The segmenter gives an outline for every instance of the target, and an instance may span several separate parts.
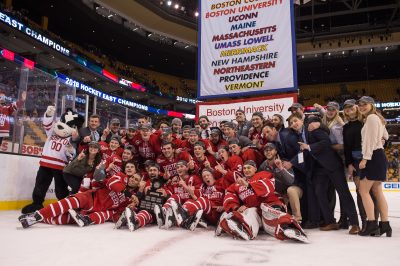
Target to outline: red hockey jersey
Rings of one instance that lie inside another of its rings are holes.
[[[17,104],[15,103],[11,103],[13,104],[1,105],[0,106],[0,137],[8,137],[10,133],[10,117],[13,113],[13,112],[17,110]]]
[[[244,205],[249,208],[254,207],[259,207],[261,203],[272,203],[276,202],[280,204],[280,201],[274,192],[275,188],[275,181],[272,173],[263,171],[257,173],[251,178],[248,180],[249,186],[247,187],[242,186],[237,183],[232,184],[226,191],[226,194],[224,198],[223,206],[225,211],[228,212],[238,209],[240,206]]]
[[[225,189],[222,183],[222,179],[215,181],[214,185],[210,186],[207,185],[203,183],[199,189],[195,191],[195,195],[198,197],[204,197],[210,200],[211,203],[213,207],[216,206],[223,206],[223,202],[225,194]]]
[[[183,151],[178,154],[175,154],[173,158],[171,159],[167,159],[162,153],[158,156],[156,161],[159,166],[160,166],[160,170],[164,173],[168,172],[170,177],[176,176],[177,175],[176,164],[178,161],[183,160],[187,162],[189,162],[192,158],[188,152]]]
[[[120,172],[109,178],[104,181],[105,186],[97,190],[93,191],[93,201],[94,203],[92,211],[93,212],[97,211],[114,210],[118,209],[122,204],[128,204],[131,199],[126,197],[123,192],[126,187],[128,181],[128,177],[124,173]]]
[[[242,158],[236,155],[231,155],[233,156],[229,157],[227,161],[225,162],[220,163],[221,165],[227,172],[223,177],[225,182],[224,183],[225,187],[227,187],[236,181],[235,174],[236,173],[242,173],[243,166],[243,162]]]
[[[264,157],[259,151],[252,148],[246,148],[244,152],[241,152],[240,156],[243,160],[243,162],[246,162],[248,160],[252,160],[256,163],[257,167],[257,168],[261,165],[264,160]]]
[[[152,134],[150,137],[149,141],[144,141],[141,135],[136,136],[132,142],[137,152],[140,159],[140,161],[151,160],[155,160],[157,155],[162,153],[161,152],[161,147],[158,139],[159,137],[158,135]]]
[[[169,191],[173,194],[177,194],[181,200],[186,200],[191,198],[190,194],[177,182],[172,182],[174,183],[170,183],[167,187]],[[202,184],[203,183],[201,178],[199,176],[195,175],[189,175],[191,176],[187,176],[187,178],[185,180],[186,185],[191,186],[192,186],[196,189],[199,189]]]

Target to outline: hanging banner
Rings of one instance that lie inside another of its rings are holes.
[[[201,102],[197,103],[197,117],[204,115],[208,116],[211,126],[219,126],[219,122],[224,121],[235,121],[235,114],[238,109],[244,110],[247,120],[251,120],[252,114],[255,112],[262,112],[265,118],[271,118],[275,114],[279,114],[283,116],[285,120],[292,114],[287,109],[295,102],[297,102],[297,94],[285,94],[281,95],[278,95],[244,99],[213,102]]]
[[[293,0],[201,0],[200,5],[201,13],[199,35],[199,72],[198,99],[221,97],[239,96],[293,91],[297,90],[296,52],[294,22],[293,5]]]

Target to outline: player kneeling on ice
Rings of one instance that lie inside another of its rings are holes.
[[[223,205],[225,212],[221,216],[219,224],[216,230],[216,235],[219,236],[223,230],[234,237],[249,240],[254,239],[257,235],[261,224],[267,233],[281,240],[288,239],[292,239],[307,242],[307,238],[300,226],[291,215],[287,214],[285,206],[274,193],[274,179],[272,174],[264,171],[256,173],[257,170],[255,161],[249,160],[244,163],[243,172],[245,177],[236,177],[236,183],[229,186],[226,192]]]
[[[224,181],[222,177],[216,181],[213,175],[213,170],[206,168],[202,170],[202,175],[203,183],[199,189],[194,190],[191,194],[192,199],[188,199],[183,205],[181,205],[175,201],[171,201],[172,208],[177,224],[193,231],[199,223],[202,216],[205,220],[205,221],[213,225],[217,225],[219,218],[224,210],[222,205],[224,197],[225,190],[223,186]]]
[[[131,191],[136,189],[135,175],[136,169],[134,162],[131,161],[126,163],[124,173],[121,172],[103,180],[100,177],[94,176],[104,183],[104,186],[96,190],[88,190],[84,192],[75,194],[47,206],[37,211],[27,214],[21,215],[19,219],[24,229],[38,222],[42,222],[50,224],[65,224],[76,223],[81,227],[93,224],[100,224],[113,219],[124,210],[126,206],[136,199],[131,199],[132,193]]]
[[[172,193],[171,197],[167,200],[163,206],[157,205],[154,206],[154,212],[156,216],[157,220],[158,227],[167,229],[176,223],[171,206],[173,201],[179,204],[183,204],[187,201],[191,199],[195,189],[197,189],[201,186],[202,182],[201,178],[196,175],[190,175],[189,170],[188,161],[181,160],[176,163],[177,176],[172,177],[168,183],[167,188]]]

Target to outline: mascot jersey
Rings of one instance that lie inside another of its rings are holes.
[[[40,162],[40,166],[42,166],[54,169],[63,170],[68,160],[66,155],[67,147],[71,145],[70,142],[70,137],[62,138],[57,135],[53,132],[53,116],[49,117],[45,115],[43,119],[43,125],[45,129],[48,138],[45,143],[43,150],[42,155]]]

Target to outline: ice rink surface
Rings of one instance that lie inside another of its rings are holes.
[[[1,238],[0,259],[0,265],[55,265],[59,266],[68,265],[107,265],[111,266],[128,265],[236,265],[315,265],[322,266],[333,265],[338,266],[349,265],[353,266],[362,265],[400,265],[400,193],[394,192],[386,193],[389,204],[390,221],[393,229],[393,237],[364,237],[348,235],[347,230],[328,232],[322,232],[317,229],[306,230],[311,244],[304,244],[287,241],[280,241],[261,232],[256,240],[248,241],[234,240],[226,235],[219,237],[214,237],[214,228],[205,229],[199,228],[192,232],[177,228],[162,231],[153,225],[130,233],[127,229],[113,230],[114,223],[109,223],[81,228],[75,225],[58,226],[38,223],[27,229],[23,229],[17,219],[19,212],[15,211],[8,211],[0,212],[0,234]]]

